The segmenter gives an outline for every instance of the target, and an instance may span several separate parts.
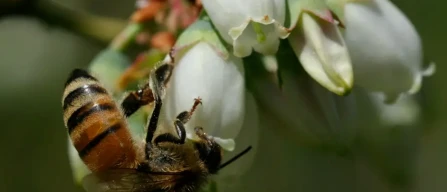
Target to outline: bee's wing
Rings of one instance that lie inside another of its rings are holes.
[[[87,192],[164,192],[163,187],[172,182],[172,178],[165,177],[166,175],[151,173],[147,173],[138,171],[134,169],[114,169],[103,172],[97,173],[92,173],[84,177],[82,184],[84,188]]]

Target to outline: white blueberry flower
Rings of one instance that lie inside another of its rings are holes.
[[[204,8],[222,37],[229,43],[233,45],[233,53],[238,57],[244,57],[250,55],[253,49],[258,52],[265,54],[274,54],[278,50],[279,44],[279,38],[286,38],[289,33],[288,29],[283,26],[285,21],[286,5],[285,0],[206,0],[202,0]]]
[[[199,42],[182,51],[183,53],[175,56],[175,67],[170,81],[170,85],[166,93],[165,110],[167,118],[175,118],[179,113],[190,109],[193,103],[195,98],[201,98],[203,104],[198,106],[191,119],[186,125],[187,137],[191,139],[197,139],[194,131],[194,127],[199,126],[203,127],[206,133],[212,136],[227,150],[234,150],[234,144],[233,138],[237,136],[244,120],[245,94],[245,89],[244,70],[242,64],[242,60],[231,55],[226,59],[222,58],[214,48],[209,44],[205,42]]]
[[[229,151],[234,150],[235,144],[234,139],[238,134],[244,121],[245,103],[245,75],[242,60],[229,53],[217,35],[209,21],[205,20],[198,20],[186,29],[179,37],[173,49],[174,63],[175,67],[168,87],[166,91],[166,96],[162,113],[166,114],[166,120],[172,121],[179,113],[190,109],[196,98],[201,98],[202,105],[198,106],[192,117],[186,125],[187,138],[195,140],[198,139],[194,131],[195,126],[201,126],[207,134],[213,137],[225,149]],[[169,61],[171,57],[167,56],[165,61]]]
[[[292,31],[289,37],[289,42],[303,67],[310,76],[327,89],[339,95],[343,95],[349,92],[353,85],[353,72],[347,47],[342,34],[339,29],[338,23],[333,17],[331,13],[322,0],[289,0],[289,10],[292,22]]]
[[[284,63],[280,63],[281,69],[280,74],[282,82],[280,87],[270,78],[268,72],[264,74],[259,72],[255,74],[247,67],[246,72],[252,80],[248,83],[255,95],[261,110],[260,115],[261,141],[259,150],[256,157],[257,161],[247,177],[258,175],[262,172],[272,175],[287,171],[302,179],[290,179],[286,176],[275,178],[278,182],[293,183],[288,189],[301,189],[305,186],[309,187],[308,175],[323,166],[322,170],[334,168],[332,163],[339,162],[342,169],[352,166],[353,158],[355,163],[352,170],[356,170],[358,164],[367,164],[367,180],[380,174],[387,176],[395,174],[395,170],[407,170],[409,164],[403,163],[394,159],[402,160],[413,157],[410,152],[406,154],[407,149],[412,147],[417,140],[411,132],[403,132],[394,138],[390,132],[389,125],[400,123],[407,124],[412,117],[404,117],[399,121],[385,123],[382,114],[383,110],[375,110],[377,106],[371,103],[369,93],[362,89],[353,89],[350,95],[342,97],[333,94],[319,85],[307,76],[295,72]],[[347,183],[352,182],[352,176],[346,177],[346,174],[331,174],[341,172],[333,170],[329,176],[323,172],[317,172],[322,174],[314,175],[311,180],[315,181],[309,190],[319,189],[321,182],[317,182],[318,178],[326,178],[329,184],[343,183],[340,187],[351,187]],[[270,156],[295,163],[295,167],[279,164],[271,164]],[[248,185],[249,189],[270,189],[269,185],[257,184],[253,186]],[[405,179],[410,174],[398,172]],[[376,166],[383,162],[387,162],[385,166]],[[301,158],[296,158],[297,154],[301,154]],[[337,178],[337,182],[333,182],[334,176]],[[389,172],[389,165],[394,168]],[[360,156],[368,158],[354,158]],[[262,171],[255,171],[262,167]],[[399,112],[405,111],[399,108]],[[298,172],[304,170],[308,172]],[[243,189],[247,190],[247,185]]]
[[[273,81],[268,73],[264,74],[258,73],[251,77],[252,81],[250,84],[261,108],[267,111],[274,118],[279,122],[276,131],[290,140],[295,141],[302,145],[311,146],[336,145],[348,145],[353,139],[355,135],[355,128],[356,116],[354,103],[356,98],[351,95],[340,97],[332,93],[319,85],[309,77],[298,73],[284,66],[280,74],[282,81],[281,87],[278,87],[277,83]]]
[[[407,93],[412,94],[417,92],[420,88],[423,76],[431,75],[434,71],[434,64],[425,71],[422,67],[422,49],[420,37],[412,24],[404,14],[389,0],[367,0],[369,1],[350,2],[344,5],[344,18],[346,27],[345,38],[350,54],[352,60],[355,77],[355,84],[374,92],[384,93],[388,102],[394,101],[403,93]]]

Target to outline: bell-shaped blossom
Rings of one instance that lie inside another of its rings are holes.
[[[368,0],[370,1],[350,2],[344,5],[344,19],[346,28],[345,35],[345,39],[349,49],[355,76],[355,84],[374,92],[385,93],[387,102],[392,102],[403,93],[415,93],[420,89],[422,77],[433,73],[434,65],[425,71],[422,66],[422,51],[420,38],[415,28],[405,15],[389,0]]]
[[[245,89],[244,70],[242,64],[242,60],[231,55],[226,59],[222,58],[214,48],[209,44],[202,41],[190,46],[181,51],[185,53],[175,55],[175,67],[166,94],[165,105],[166,119],[172,121],[179,113],[189,110],[197,97],[202,99],[202,105],[197,107],[192,117],[186,125],[187,137],[191,139],[197,139],[194,130],[196,126],[203,127],[205,132],[212,136],[227,150],[234,150],[234,144],[233,138],[237,136],[244,120],[245,96]]]
[[[226,150],[232,151],[235,146],[234,138],[238,135],[244,120],[245,102],[245,75],[242,60],[229,53],[208,20],[198,20],[180,35],[172,51],[175,67],[168,87],[166,91],[166,98],[164,102],[163,112],[166,116],[167,122],[172,122],[176,116],[180,113],[191,109],[195,99],[200,98],[202,101],[202,105],[198,106],[191,118],[186,124],[187,138],[195,140],[198,139],[194,131],[195,126],[201,126],[207,134],[213,137]],[[165,60],[169,61],[171,57],[167,56]]]
[[[243,187],[244,191],[255,191],[259,190],[272,191],[278,189],[256,179],[245,179],[261,174],[275,175],[282,174],[288,174],[280,177],[270,178],[266,180],[282,183],[280,191],[296,191],[308,189],[304,191],[321,191],[328,190],[327,186],[321,187],[321,178],[332,188],[343,189],[345,191],[357,191],[359,185],[352,187],[353,177],[359,177],[361,182],[353,182],[363,184],[367,181],[366,190],[375,184],[387,184],[383,176],[395,179],[395,174],[404,179],[410,178],[411,174],[401,170],[410,170],[413,160],[414,148],[417,141],[418,132],[410,132],[418,129],[404,129],[396,135],[393,129],[388,129],[390,124],[382,122],[382,110],[375,110],[375,105],[370,103],[371,99],[364,89],[354,88],[350,94],[344,97],[337,96],[320,86],[308,76],[288,66],[294,64],[280,62],[281,87],[277,86],[276,82],[272,81],[268,73],[263,74],[257,70],[246,68],[249,85],[257,99],[260,110],[260,130],[262,134],[259,150],[256,154],[256,162],[251,171],[243,178],[243,182],[251,182]],[[271,162],[279,159],[289,164],[293,162],[294,166]],[[379,187],[376,191],[386,191]]]
[[[202,0],[204,8],[222,37],[229,43],[233,45],[234,51],[233,53],[238,57],[244,57],[250,55],[252,51],[252,49],[263,54],[273,54],[277,52],[279,45],[279,38],[286,38],[289,33],[288,29],[283,26],[285,21],[286,5],[285,0]]]
[[[355,98],[351,95],[344,97],[337,96],[318,84],[307,75],[299,74],[293,69],[283,65],[280,74],[282,81],[280,88],[272,78],[270,74],[257,71],[254,75],[252,71],[247,71],[247,74],[252,74],[250,85],[257,100],[260,107],[268,112],[270,116],[280,122],[275,130],[280,134],[292,141],[295,141],[302,145],[311,146],[320,146],[347,145],[352,142],[355,135],[355,125],[356,121],[355,104]]]
[[[212,178],[210,188],[216,187],[220,191],[231,191],[236,188],[239,180],[252,165],[258,146],[258,121],[256,104],[252,94],[245,89],[245,71],[241,59],[228,52],[209,22],[204,20],[199,20],[180,35],[172,52],[175,66],[167,88],[162,110],[165,123],[171,123],[178,114],[184,111],[190,110],[196,98],[201,98],[202,105],[197,106],[191,118],[185,125],[188,139],[194,140],[198,139],[194,131],[195,126],[202,127],[207,134],[215,139],[226,151],[223,157],[223,163],[236,155],[249,146],[253,147],[250,152],[219,171],[218,175]],[[165,61],[171,61],[169,55]]]
[[[351,62],[345,42],[336,22],[332,17],[331,12],[326,12],[325,16],[316,12],[302,11],[299,19],[289,38],[290,44],[300,61],[302,66],[313,79],[329,90],[342,96],[351,90],[353,83],[353,74]]]

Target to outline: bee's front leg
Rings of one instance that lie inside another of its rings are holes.
[[[200,97],[194,99],[194,103],[190,110],[191,111],[184,111],[177,115],[176,119],[180,121],[184,124],[186,124],[191,118],[194,112],[199,104],[202,104],[202,101]]]
[[[177,115],[176,119],[174,122],[174,126],[176,129],[177,136],[175,136],[169,133],[159,135],[156,139],[155,137],[154,143],[157,144],[161,142],[170,142],[178,144],[184,144],[186,139],[186,133],[184,124],[186,124],[189,120],[199,104],[201,104],[201,100],[200,98],[196,98],[195,100],[194,98],[194,103],[190,110],[191,111],[184,111]]]

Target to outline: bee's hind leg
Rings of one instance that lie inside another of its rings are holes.
[[[178,137],[173,135],[174,134],[168,133],[162,134],[156,137],[154,141],[154,142],[157,146],[160,142],[169,142],[179,144],[184,144],[186,139],[186,133],[184,125],[181,121],[177,120],[174,123]]]

